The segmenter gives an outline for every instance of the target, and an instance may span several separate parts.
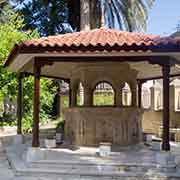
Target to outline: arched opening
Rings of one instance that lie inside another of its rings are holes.
[[[76,92],[76,105],[79,106],[83,106],[84,104],[84,88],[81,82],[80,82],[78,86],[78,88]]]
[[[115,93],[113,88],[111,84],[107,82],[101,82],[97,84],[93,92],[93,105],[96,106],[114,106]]]
[[[122,102],[123,106],[131,106],[132,102],[132,94],[129,84],[126,82],[122,90]]]

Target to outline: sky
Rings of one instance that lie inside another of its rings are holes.
[[[169,35],[176,31],[176,28],[179,20],[180,23],[180,0],[155,0],[155,2],[152,8],[149,12],[149,17],[147,27],[147,33],[163,35]]]

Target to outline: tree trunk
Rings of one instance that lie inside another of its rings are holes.
[[[68,21],[72,27],[74,29],[72,30],[80,31],[80,0],[68,0],[67,7],[68,5],[69,13],[69,17]]]
[[[89,30],[90,28],[90,0],[80,0],[80,18],[81,16],[80,21],[80,29],[83,30]]]

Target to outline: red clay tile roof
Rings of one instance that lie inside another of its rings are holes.
[[[8,65],[11,60],[19,53],[46,53],[51,52],[55,53],[68,52],[88,52],[101,51],[99,52],[106,51],[110,52],[113,51],[144,51],[161,52],[180,51],[180,38],[164,37],[164,38],[159,36],[142,34],[143,33],[135,33],[120,31],[112,29],[101,28],[99,29],[93,29],[95,30],[77,32],[54,36],[44,37],[39,39],[35,39],[22,42],[16,45],[15,46],[5,64]]]

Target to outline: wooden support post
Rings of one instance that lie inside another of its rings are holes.
[[[38,62],[37,64],[35,60],[34,67],[34,102],[33,111],[34,109],[33,114],[33,128],[32,143],[32,147],[39,147],[40,143],[39,142],[39,120],[40,104],[40,80],[41,66],[38,65]]]
[[[162,64],[163,81],[163,129],[162,146],[162,150],[167,151],[171,150],[170,149],[169,136],[169,85],[170,79],[169,81],[170,74],[169,76],[170,72],[170,64],[164,64],[163,66]]]
[[[17,79],[18,77],[18,88],[17,103],[17,134],[22,134],[22,125],[23,109],[23,80],[24,76],[23,73],[19,73]]]

